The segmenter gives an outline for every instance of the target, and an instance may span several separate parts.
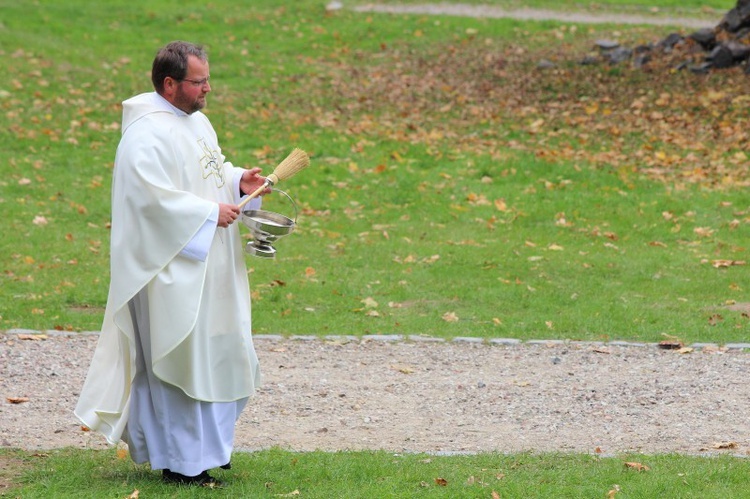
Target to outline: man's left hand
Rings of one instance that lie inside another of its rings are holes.
[[[261,169],[257,167],[255,167],[245,171],[242,176],[240,182],[240,189],[245,194],[251,194],[264,185],[266,178],[260,175]],[[261,196],[271,192],[270,186],[261,192]]]

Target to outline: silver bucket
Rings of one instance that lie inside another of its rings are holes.
[[[243,210],[241,217],[244,224],[250,230],[253,240],[248,242],[245,247],[245,252],[257,257],[266,258],[275,258],[276,250],[272,243],[292,232],[296,226],[296,221],[298,214],[298,209],[296,204],[292,198],[285,192],[279,189],[271,189],[280,193],[287,197],[293,204],[295,211],[295,217],[292,219],[281,214],[265,210]]]

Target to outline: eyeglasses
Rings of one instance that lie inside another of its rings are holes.
[[[184,81],[188,82],[197,87],[202,87],[210,83],[210,76],[206,77],[206,78],[199,80],[184,78],[178,81]]]

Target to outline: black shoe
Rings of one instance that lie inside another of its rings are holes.
[[[217,487],[221,487],[223,483],[210,476],[207,471],[203,471],[201,474],[194,476],[188,476],[177,473],[167,469],[164,469],[162,478],[164,482],[168,483],[184,485],[192,485],[203,486],[212,488]]]
[[[225,464],[220,466],[221,469],[228,470],[232,469],[231,461]]]

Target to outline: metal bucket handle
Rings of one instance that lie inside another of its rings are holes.
[[[275,191],[280,193],[287,197],[291,202],[294,207],[295,213],[294,221],[295,225],[297,223],[298,211],[298,207],[296,203],[291,196],[284,191],[280,189],[272,187],[270,191]]]

